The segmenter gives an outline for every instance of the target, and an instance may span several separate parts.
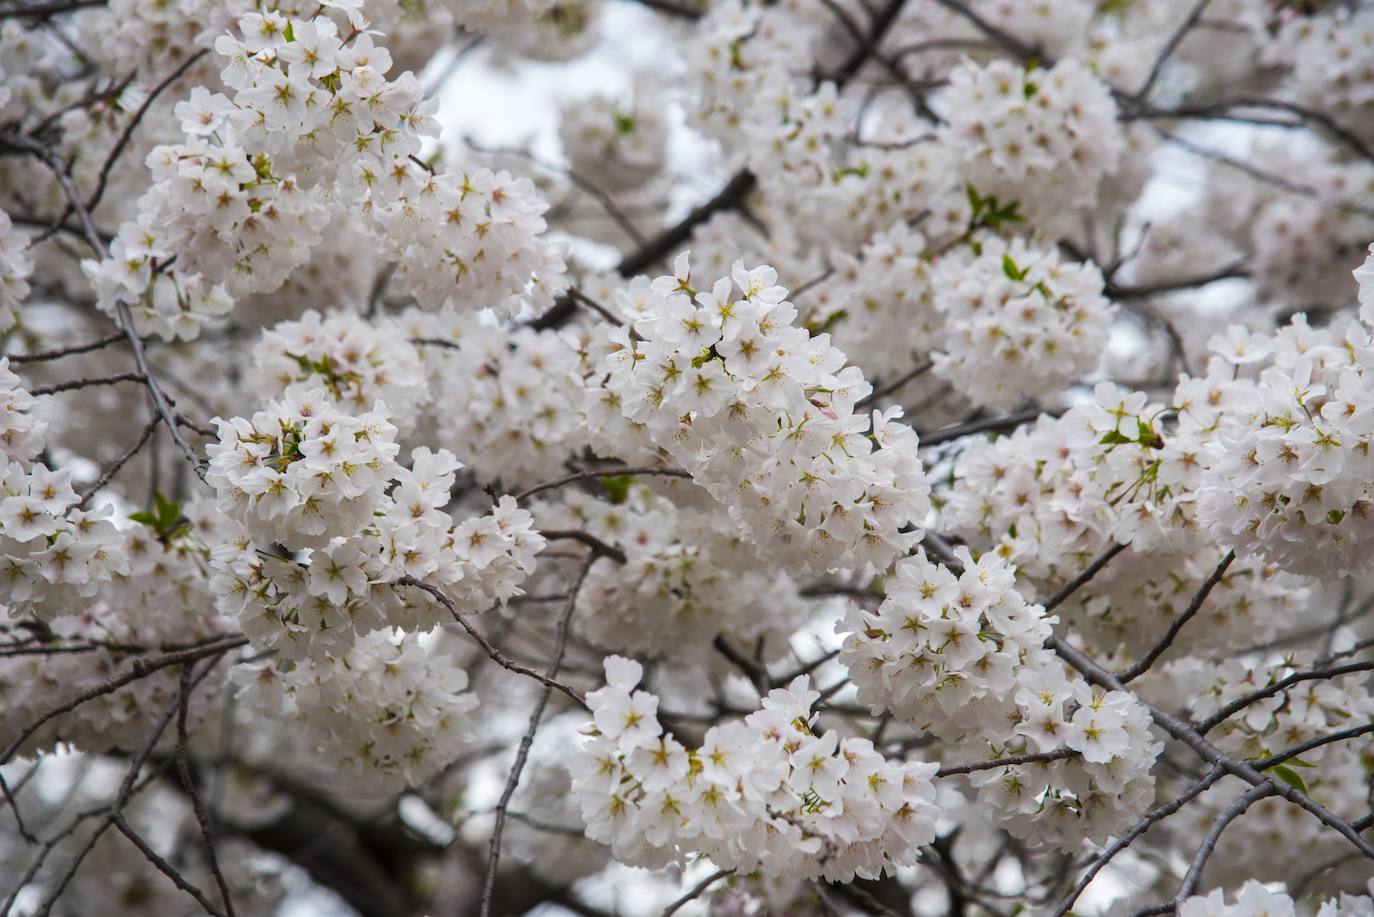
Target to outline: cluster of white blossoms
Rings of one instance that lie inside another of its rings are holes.
[[[1051,394],[1096,369],[1107,342],[1115,309],[1102,295],[1103,278],[1094,265],[1063,263],[1054,249],[1033,249],[1020,239],[1007,242],[994,236],[976,239],[968,249],[960,248],[938,260],[933,274],[934,304],[943,319],[943,343],[934,356],[936,373],[960,386],[975,404],[1008,409],[1029,398]]]
[[[1233,903],[1227,903],[1225,890],[1215,889],[1206,895],[1191,896],[1178,903],[1177,917],[1297,917],[1299,911],[1292,897],[1283,892],[1271,891],[1260,880],[1250,879],[1236,893]],[[1343,893],[1339,897],[1325,900],[1316,911],[1316,917],[1374,917],[1374,898]]]
[[[413,634],[396,639],[380,631],[364,637],[340,655],[304,660],[287,669],[271,662],[236,668],[232,677],[239,686],[238,698],[264,716],[274,719],[284,717],[298,725],[318,755],[321,768],[350,787],[371,793],[388,794],[422,783],[456,758],[468,737],[472,712],[479,702],[473,695],[462,693],[468,684],[468,674],[443,653],[428,653]]]
[[[1198,489],[1198,519],[1241,555],[1256,555],[1294,573],[1330,577],[1366,571],[1374,561],[1374,348],[1369,325],[1359,322],[1313,330],[1300,316],[1269,338],[1256,337],[1250,346],[1250,359],[1264,366],[1257,381],[1241,390],[1241,397],[1230,414],[1232,425],[1222,430],[1211,448],[1213,458]]]
[[[614,651],[670,656],[676,663],[689,656],[713,656],[712,640],[723,633],[742,646],[760,645],[771,658],[787,649],[787,638],[804,620],[809,605],[796,599],[797,584],[781,572],[759,565],[755,551],[720,514],[678,505],[643,486],[612,478],[607,488],[625,488],[617,503],[581,494],[569,494],[563,503],[536,511],[545,528],[583,530],[622,550],[627,558],[623,565],[600,564],[590,570],[581,593],[587,598],[576,620],[579,628],[596,645]]]
[[[928,244],[921,232],[900,222],[865,242],[858,257],[841,252],[833,260],[833,274],[797,297],[809,327],[826,328],[845,353],[863,353],[865,370],[879,378],[897,377],[913,368],[919,355],[935,349],[945,341],[946,325],[936,308],[935,269],[928,258]]]
[[[43,623],[43,642],[72,650],[45,656],[39,644],[27,647],[31,652],[0,656],[0,692],[8,712],[0,721],[0,748],[9,745],[25,725],[127,669],[119,652],[137,653],[164,642],[190,643],[226,633],[223,620],[216,616],[204,573],[208,552],[204,540],[213,527],[213,504],[199,500],[187,506],[165,504],[161,530],[148,523],[117,531],[107,520],[94,524],[78,513],[68,513],[69,529],[52,540],[72,558],[68,566],[82,571],[84,582],[46,581],[31,589],[27,599],[17,597],[26,580],[14,547],[28,525],[26,507],[37,510],[26,498],[9,496],[8,486],[0,483],[0,622],[17,623],[36,616]],[[131,748],[148,734],[178,697],[179,671],[168,668],[109,693],[101,694],[44,724],[22,747],[22,754],[51,750],[59,741],[92,753]],[[191,714],[197,718],[214,692],[201,692],[191,698]],[[103,559],[86,558],[98,543]],[[112,648],[112,653],[89,651],[98,645]],[[49,521],[44,527],[50,532],[62,524]],[[54,566],[40,561],[39,574]]]
[[[941,524],[980,549],[994,550],[1017,565],[1020,585],[1034,595],[1048,598],[1115,543],[1131,546],[1060,607],[1060,614],[1099,651],[1134,653],[1154,644],[1186,608],[1222,559],[1198,518],[1198,490],[1210,461],[1208,446],[1234,409],[1245,383],[1234,378],[1236,350],[1247,350],[1248,336],[1215,339],[1217,349],[1230,349],[1232,361],[1214,356],[1204,377],[1182,377],[1171,408],[1105,382],[1095,388],[1093,401],[1073,408],[1059,420],[1046,416],[1012,434],[968,447],[955,462],[955,483],[941,507]],[[1264,639],[1311,595],[1308,583],[1254,557],[1232,562],[1207,598],[1204,625],[1191,632],[1190,641],[1197,647],[1224,647],[1236,639]]]
[[[1325,679],[1299,680],[1279,691],[1268,690],[1283,680],[1317,668],[1315,653],[1270,654],[1230,659],[1217,663],[1191,658],[1166,664],[1153,691],[1162,692],[1189,712],[1194,721],[1203,721],[1235,702],[1255,694],[1263,695],[1218,725],[1208,736],[1217,746],[1238,757],[1258,760],[1355,724],[1367,722],[1374,716],[1374,699],[1361,672]],[[1345,746],[1317,747],[1301,756],[1306,762],[1320,764],[1328,753],[1341,753]]]
[[[43,452],[48,423],[33,411],[39,402],[24,386],[19,376],[11,369],[8,358],[0,356],[0,457],[13,461],[26,463]]]
[[[286,388],[281,397],[249,418],[214,419],[220,437],[208,447],[208,483],[215,489],[221,513],[240,522],[253,539],[267,545],[279,543],[292,550],[326,545],[333,536],[350,534],[370,525],[386,488],[398,473],[396,431],[383,404],[356,416],[337,405],[323,386],[302,382]]]
[[[916,542],[929,507],[929,486],[918,453],[916,432],[897,421],[899,407],[867,417],[855,409],[872,388],[823,333],[814,337],[794,324],[797,313],[770,267],[747,270],[739,263],[707,291],[694,288],[686,253],[677,259],[674,275],[654,280],[652,299],[630,329],[616,329],[610,340],[619,347],[606,357],[607,390],[618,410],[645,429],[651,439],[727,507],[765,555],[792,572],[819,572],[842,567],[884,567]]]
[[[0,464],[0,609],[8,608],[9,615],[16,619],[32,617],[42,620],[79,613],[97,598],[115,573],[128,573],[128,559],[118,530],[109,522],[110,507],[92,511],[81,508],[83,501],[73,488],[71,470],[51,470],[41,462],[26,466],[15,460]]]
[[[411,313],[401,321],[418,332],[416,336],[445,343],[422,347],[422,360],[432,379],[431,390],[457,385],[464,397],[435,403],[434,425],[481,483],[500,481],[505,488],[528,486],[564,475],[564,461],[589,440],[583,424],[583,378],[594,367],[573,343],[578,332],[498,327],[475,316],[448,316]]]
[[[1189,658],[1172,662],[1140,679],[1140,694],[1158,706],[1185,712],[1192,722],[1207,725],[1206,738],[1228,754],[1263,767],[1266,760],[1287,754],[1301,746],[1370,722],[1374,709],[1364,672],[1331,678],[1305,678],[1306,673],[1347,664],[1360,656],[1349,650],[1319,660],[1313,651],[1253,654],[1217,661]],[[1224,833],[1207,867],[1208,881],[1220,885],[1238,883],[1256,874],[1294,883],[1344,853],[1348,843],[1304,811],[1277,797],[1258,801]],[[1368,811],[1368,741],[1360,740],[1321,744],[1275,762],[1272,773],[1342,818],[1358,818]],[[1206,791],[1180,817],[1176,830],[1182,837],[1197,838],[1250,787],[1238,778],[1227,777]],[[1336,888],[1368,872],[1360,862],[1350,862],[1347,869],[1330,874]],[[1210,720],[1224,710],[1235,711],[1212,727]]]
[[[564,106],[560,126],[560,136],[565,154],[574,173],[597,187],[612,192],[627,192],[640,188],[661,172],[666,161],[669,126],[665,101],[658,93],[636,93],[628,105],[604,96],[596,96]]]
[[[211,483],[219,489],[222,512],[246,525],[246,533],[232,534],[213,552],[211,585],[223,614],[238,616],[243,631],[256,646],[278,649],[288,659],[346,653],[359,636],[390,627],[427,632],[450,618],[448,606],[425,590],[395,588],[406,577],[441,590],[457,611],[479,611],[520,593],[520,585],[533,570],[544,540],[534,529],[532,516],[505,496],[489,513],[456,523],[445,511],[460,463],[447,451],[413,450],[410,469],[392,461],[396,447],[386,435],[377,438],[380,453],[367,444],[335,465],[307,471],[291,484],[274,477],[272,486],[288,493],[297,482],[308,492],[294,517],[290,512],[263,519],[260,503],[212,468]],[[376,412],[368,423],[328,410],[315,427],[279,421],[283,439],[312,454],[329,449],[341,454],[379,434]],[[218,459],[224,467],[257,448],[251,434],[243,443],[250,451],[221,442]],[[307,556],[285,555],[269,550],[274,544],[310,549]],[[332,485],[364,483],[366,489],[344,491]],[[314,434],[322,426],[327,428],[326,446]],[[276,501],[291,502],[287,497],[268,496],[269,511]],[[292,466],[308,460],[302,454],[291,460]]]
[[[723,869],[844,882],[859,876],[873,878],[919,861],[919,848],[936,838],[935,765],[913,761],[896,764],[883,758],[866,738],[841,738],[837,731],[818,732],[811,708],[819,697],[803,675],[768,694],[759,710],[738,721],[710,727],[698,748],[689,750],[661,728],[656,696],[636,688],[643,672],[638,663],[612,655],[605,660],[607,686],[586,695],[593,717],[589,737],[568,764],[590,838],[610,845],[615,858],[630,865],[659,866],[701,855]]]
[[[949,71],[950,87],[941,104],[947,122],[940,131],[958,152],[967,184],[1004,202],[1019,201],[1021,213],[1037,225],[1059,226],[1077,210],[1093,203],[1103,178],[1116,171],[1126,144],[1109,89],[1080,63],[1069,57],[1047,70],[999,60],[980,66],[967,61]]]
[[[565,283],[562,249],[539,238],[546,226],[542,213],[548,208],[528,179],[486,169],[435,174],[413,161],[397,159],[383,170],[380,163],[361,164],[355,169],[356,181],[372,190],[366,209],[383,256],[400,263],[396,275],[423,308],[435,309],[451,303],[469,311],[488,307],[512,314],[529,305],[546,304]]]
[[[985,747],[989,760],[1021,754],[1065,753],[1059,759],[985,769],[970,776],[981,804],[989,806],[999,824],[1016,836],[1074,849],[1086,838],[1103,840],[1139,816],[1154,798],[1153,763],[1163,746],[1151,736],[1149,712],[1128,692],[1095,690],[1077,677],[1069,678],[1053,654],[1043,647],[1054,621],[1015,591],[1015,570],[993,552],[982,555],[975,564],[966,547],[956,550],[964,569],[959,576],[919,554],[898,563],[883,603],[875,612],[853,605],[836,630],[846,635],[840,657],[858,691],[859,702],[949,740]]]
[[[1370,63],[1369,50],[1374,44],[1374,11],[1356,6],[1319,17],[1294,17],[1283,20],[1268,55],[1293,67],[1288,87],[1294,101],[1308,108],[1328,115],[1339,125],[1366,140],[1374,140],[1374,131],[1369,118],[1374,99],[1374,66]]]
[[[323,387],[343,411],[356,415],[364,413],[379,402],[388,406],[391,421],[403,432],[413,429],[429,395],[428,381],[422,369],[419,353],[400,327],[392,323],[373,324],[354,313],[343,312],[324,317],[311,308],[297,321],[279,323],[262,334],[251,353],[262,393],[270,398],[282,395],[290,386],[303,383],[313,388]]]
[[[120,299],[132,305],[142,328],[165,336],[194,337],[201,324],[226,313],[235,297],[275,290],[311,256],[332,213],[361,207],[385,257],[401,262],[398,274],[421,305],[431,309],[453,302],[472,309],[498,305],[515,311],[529,294],[542,301],[564,268],[557,248],[539,241],[545,207],[528,181],[486,171],[437,174],[417,157],[424,137],[437,133],[433,100],[424,101],[419,83],[409,71],[390,81],[391,55],[375,43],[356,4],[346,4],[350,32],[342,36],[326,5],[313,18],[290,18],[272,9],[242,15],[235,31],[218,38],[214,49],[226,61],[221,76],[233,98],[197,87],[177,108],[187,140],[155,149],[148,159],[155,180],[140,202],[138,222],[122,226],[108,260],[86,264],[107,311]]]
[[[0,333],[8,331],[14,326],[19,307],[28,296],[30,289],[28,279],[33,269],[33,262],[28,252],[29,238],[27,234],[14,228],[10,216],[0,209]],[[0,71],[1,79],[4,71]]]

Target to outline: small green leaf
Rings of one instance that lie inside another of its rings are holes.
[[[1009,254],[1004,254],[1002,260],[1002,268],[1005,275],[1010,279],[1014,281],[1023,281],[1027,275],[1028,269],[1019,267]]]
[[[292,24],[290,20],[288,20],[286,27],[283,33],[284,38],[288,43],[296,40]]]
[[[625,502],[628,498],[629,490],[633,482],[633,475],[623,475],[613,476],[609,475],[600,478],[600,482],[610,502],[617,504]]]
[[[128,515],[128,518],[133,521],[156,528],[157,519],[153,514],[146,511],[140,511]]]
[[[1105,434],[1099,442],[1104,445],[1110,445],[1130,443],[1134,442],[1116,429]]]
[[[1282,765],[1277,765],[1271,768],[1275,775],[1285,783],[1297,789],[1304,794],[1308,794],[1308,789],[1302,778],[1294,770]]]

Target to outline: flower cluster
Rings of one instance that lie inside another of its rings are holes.
[[[678,257],[674,275],[654,281],[653,299],[634,324],[635,338],[625,328],[613,332],[606,387],[620,409],[712,493],[751,534],[763,553],[793,571],[816,572],[842,567],[884,567],[918,540],[928,505],[928,485],[919,457],[915,432],[896,421],[901,409],[873,413],[872,421],[854,410],[871,388],[824,334],[813,337],[793,324],[797,313],[770,267],[747,270],[737,262],[730,276],[699,292],[693,286],[686,254]]]
[[[163,642],[185,643],[209,639],[226,632],[215,612],[204,573],[207,550],[202,538],[213,523],[213,505],[206,500],[173,509],[162,532],[147,524],[118,531],[108,522],[91,523],[77,513],[68,513],[67,530],[52,541],[73,558],[69,567],[84,574],[85,582],[43,581],[25,599],[16,595],[26,579],[10,584],[10,575],[21,569],[12,549],[25,524],[11,515],[18,498],[6,496],[0,506],[0,584],[0,624],[5,623],[4,606],[8,605],[12,623],[31,614],[46,620],[43,639],[55,647],[72,649],[49,656],[38,653],[0,656],[0,696],[5,699],[6,716],[0,719],[0,748],[8,745],[25,725],[125,670],[123,652],[142,652]],[[115,692],[102,693],[45,724],[23,745],[22,754],[50,750],[60,741],[93,753],[132,748],[147,737],[178,695],[179,671],[169,668],[137,680]],[[191,714],[197,719],[213,693],[203,690],[192,697]],[[104,559],[83,558],[98,540]],[[39,559],[38,572],[52,570],[54,563]]]
[[[833,259],[833,273],[797,299],[808,326],[829,329],[837,345],[848,353],[863,354],[864,370],[880,378],[894,378],[912,369],[918,358],[945,343],[945,323],[937,308],[935,269],[928,257],[928,242],[921,233],[901,222],[875,235],[862,247],[859,258],[842,252]]]
[[[220,438],[206,449],[210,462],[206,478],[216,492],[222,514],[239,521],[253,539],[265,544],[279,543],[293,549],[324,546],[332,537],[356,532],[370,524],[387,485],[397,474],[395,432],[383,405],[356,416],[340,408],[322,386],[300,383],[287,387],[280,398],[249,418],[215,419]]]
[[[47,422],[34,414],[38,400],[27,391],[18,375],[11,370],[9,359],[0,356],[0,456],[11,461],[27,462],[38,456],[44,450]]]
[[[950,740],[977,737],[992,759],[1027,753],[1073,752],[1062,759],[986,769],[972,776],[980,802],[991,807],[1001,825],[1015,835],[1075,849],[1084,838],[1104,839],[1144,811],[1154,796],[1153,762],[1163,747],[1151,737],[1149,712],[1127,692],[1098,692],[1079,679],[1070,679],[1044,645],[1054,622],[1015,591],[1014,569],[990,552],[975,563],[965,547],[957,555],[965,569],[959,576],[921,554],[900,562],[887,585],[887,597],[875,613],[854,605],[836,629],[846,635],[840,657],[857,689],[860,702]]]
[[[1178,903],[1178,917],[1297,917],[1298,913],[1294,900],[1287,893],[1270,891],[1260,880],[1249,879],[1235,896],[1234,903],[1228,904],[1223,889],[1215,889],[1205,896],[1199,895],[1189,897]],[[1371,917],[1374,913],[1374,900],[1369,896],[1358,896],[1344,893],[1337,899],[1329,899],[1322,903],[1316,917]]]
[[[460,387],[464,397],[436,405],[434,426],[481,482],[499,481],[507,488],[530,485],[565,474],[563,461],[588,441],[583,422],[583,375],[591,370],[571,340],[575,332],[538,331],[525,327],[512,329],[497,327],[477,316],[411,315],[402,320],[422,333],[418,335],[445,343],[423,348],[422,360],[436,382]]]
[[[457,611],[479,611],[519,593],[519,585],[535,568],[535,556],[544,546],[530,515],[505,496],[490,513],[457,523],[444,511],[460,463],[449,453],[415,449],[409,470],[390,461],[384,470],[342,466],[329,477],[365,476],[370,483],[370,493],[341,508],[315,510],[303,516],[323,531],[304,533],[279,524],[267,528],[251,516],[238,515],[250,526],[247,532],[231,536],[213,553],[211,585],[223,613],[237,616],[245,634],[258,646],[275,648],[289,658],[345,654],[358,637],[390,626],[409,631],[429,631],[451,617],[447,606],[423,589],[397,590],[398,581],[407,578],[441,589]],[[297,557],[267,551],[273,543],[311,547],[307,555]],[[331,421],[350,438],[364,434],[351,432],[356,422]],[[334,527],[322,520],[353,520]]]
[[[934,765],[917,762],[894,764],[881,757],[867,739],[841,738],[835,730],[817,733],[811,708],[819,696],[801,675],[785,689],[774,689],[745,720],[711,727],[699,748],[688,750],[658,724],[658,697],[636,688],[643,674],[639,664],[613,655],[605,660],[607,686],[586,696],[593,716],[591,735],[569,764],[590,838],[610,845],[617,859],[633,865],[661,865],[701,854],[725,869],[846,882],[858,875],[871,878],[917,862],[918,849],[935,838]]]
[[[943,130],[949,142],[959,151],[967,184],[1004,201],[1019,201],[1021,212],[1037,225],[1058,226],[1077,210],[1093,203],[1103,178],[1117,170],[1125,145],[1115,106],[1107,88],[1080,63],[1069,57],[1046,71],[999,60],[980,66],[967,61],[949,72],[950,88],[943,102],[947,123]]]
[[[467,673],[443,654],[426,652],[414,634],[395,639],[385,633],[374,633],[358,641],[343,655],[305,660],[288,669],[273,663],[238,667],[234,673],[240,699],[267,718],[288,718],[302,728],[328,772],[352,787],[378,794],[392,793],[421,783],[456,758],[467,738],[471,712],[479,703],[473,695],[461,693],[468,685]]]
[[[1006,408],[1033,397],[1049,394],[1095,369],[1106,345],[1114,309],[1102,295],[1103,279],[1096,267],[1086,264],[1064,264],[1055,251],[1030,249],[1020,238],[1009,243],[991,236],[940,260],[934,272],[934,303],[944,320],[944,340],[934,359],[937,374],[963,387],[975,404]]]
[[[1369,49],[1374,43],[1374,11],[1356,7],[1327,15],[1286,19],[1279,32],[1271,53],[1292,66],[1290,89],[1296,102],[1328,115],[1341,126],[1368,140],[1374,140],[1374,131],[1369,122],[1370,105],[1374,100],[1374,70],[1369,63]]]
[[[324,387],[343,411],[360,415],[380,401],[392,412],[391,420],[403,431],[412,429],[429,396],[427,381],[421,369],[420,356],[401,328],[393,324],[375,325],[352,313],[340,313],[324,318],[312,308],[297,321],[280,323],[262,334],[253,350],[253,360],[266,396],[276,397],[295,384]]]
[[[1258,760],[1357,723],[1369,721],[1374,714],[1374,701],[1360,673],[1327,679],[1296,682],[1288,688],[1259,697],[1208,733],[1214,743],[1235,756]],[[1217,664],[1191,658],[1169,663],[1160,674],[1160,684],[1153,688],[1189,711],[1194,721],[1202,721],[1236,701],[1262,693],[1284,679],[1315,668],[1315,653],[1272,654],[1229,659]],[[1307,762],[1321,764],[1329,751],[1338,754],[1346,750],[1341,746],[1315,748],[1302,756]]]
[[[1223,430],[1212,448],[1214,457],[1198,489],[1198,519],[1242,554],[1254,554],[1291,572],[1321,576],[1338,576],[1367,570],[1374,561],[1374,369],[1374,347],[1368,326],[1352,322],[1341,335],[1339,328],[1310,329],[1300,317],[1261,346],[1273,350],[1272,363],[1261,372],[1257,382],[1243,390],[1243,398],[1232,413],[1233,425]]]
[[[565,154],[573,171],[581,178],[600,188],[620,192],[631,191],[642,186],[662,170],[666,157],[668,127],[663,100],[655,94],[636,97],[629,105],[623,106],[608,97],[598,96],[565,107],[561,118],[560,134]]]
[[[1208,445],[1240,399],[1245,384],[1234,379],[1233,364],[1214,357],[1206,376],[1180,380],[1172,409],[1104,382],[1095,388],[1093,402],[1075,407],[1060,419],[1044,417],[1009,436],[973,444],[956,459],[954,486],[940,512],[944,526],[980,548],[995,551],[1017,564],[1023,585],[1044,598],[1055,592],[1116,542],[1131,547],[1060,607],[1060,612],[1097,651],[1134,654],[1155,643],[1186,608],[1221,560],[1198,517],[1198,491],[1209,463]],[[1193,646],[1220,649],[1235,639],[1264,639],[1310,596],[1309,584],[1255,558],[1241,558],[1230,566],[1207,598],[1204,626],[1192,631]],[[1233,352],[1257,347],[1246,339],[1227,338],[1214,343]]]
[[[42,620],[78,613],[100,595],[113,574],[129,572],[123,542],[114,526],[108,521],[109,507],[93,511],[80,508],[83,499],[72,488],[70,470],[53,471],[40,462],[26,468],[15,461],[0,465],[0,605],[8,606],[11,616],[18,618],[32,616]]]
[[[27,234],[15,229],[8,214],[0,209],[0,333],[4,333],[14,326],[19,309],[29,292],[28,278],[33,271],[33,262],[28,252],[29,240]]]
[[[684,657],[711,654],[712,639],[726,633],[741,646],[760,645],[772,656],[786,649],[788,635],[800,625],[808,606],[796,600],[796,582],[759,562],[755,551],[723,517],[679,505],[625,479],[610,478],[607,489],[624,489],[613,502],[579,494],[568,495],[564,504],[538,510],[538,516],[549,528],[573,528],[585,531],[622,550],[627,558],[623,565],[598,564],[591,569],[581,592],[587,599],[577,621],[593,644],[615,651]]]
[[[452,303],[467,311],[491,307],[512,314],[525,306],[546,304],[565,283],[562,249],[539,238],[546,226],[542,213],[548,208],[529,180],[486,169],[435,174],[411,161],[399,160],[383,169],[380,163],[361,163],[355,168],[356,182],[371,189],[366,211],[383,255],[399,263],[397,276],[422,307],[433,310]]]
[[[201,323],[226,312],[230,298],[275,290],[311,256],[333,211],[361,208],[386,257],[402,262],[399,273],[413,295],[428,308],[459,301],[467,308],[502,306],[514,310],[528,293],[540,300],[563,270],[559,250],[538,240],[544,206],[528,183],[485,171],[438,174],[414,156],[437,125],[430,116],[438,102],[423,100],[419,82],[408,72],[390,81],[391,54],[375,43],[355,5],[349,3],[351,31],[345,36],[324,10],[312,18],[290,18],[274,10],[244,13],[235,32],[220,36],[214,49],[226,62],[221,75],[233,98],[198,88],[176,108],[187,140],[155,149],[149,158],[155,181],[140,201],[138,222],[124,224],[107,260],[86,263],[104,309],[121,300],[140,305],[134,316],[158,334],[192,337]]]

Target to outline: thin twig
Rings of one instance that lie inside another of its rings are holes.
[[[512,672],[535,679],[548,687],[557,689],[586,709],[586,702],[582,695],[573,688],[555,680],[537,670],[511,659],[496,647],[461,614],[451,600],[439,589],[407,575],[396,581],[396,586],[409,586],[421,589],[428,593],[447,608],[455,620],[495,663]]]
[[[1186,608],[1171,624],[1163,638],[1137,663],[1118,675],[1121,682],[1126,684],[1148,671],[1164,652],[1170,648],[1180,632],[1199,611],[1214,588],[1222,579],[1236,556],[1234,550],[1230,550],[1223,558],[1196,593]]]
[[[566,651],[571,620],[580,590],[593,564],[600,558],[594,553],[582,566],[576,579],[569,591],[568,599],[559,619],[554,655],[545,675],[545,685],[530,717],[528,726],[518,749],[515,761],[495,811],[495,822],[490,842],[486,875],[480,901],[480,917],[489,917],[501,852],[502,835],[510,802],[517,787],[536,733],[551,695],[551,684],[559,674]]]
[[[612,467],[574,473],[559,479],[538,484],[516,495],[517,502],[523,502],[534,495],[575,483],[607,477],[655,475],[685,478],[691,478],[690,473],[681,469],[653,467]]]
[[[670,904],[662,913],[661,917],[670,917],[687,904],[699,897],[713,885],[720,880],[734,874],[734,869],[726,870],[722,869],[705,878],[690,890]]]

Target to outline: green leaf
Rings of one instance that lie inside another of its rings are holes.
[[[610,502],[617,504],[625,502],[628,498],[629,490],[634,480],[632,475],[620,475],[614,476],[608,475],[600,478],[600,482]]]
[[[140,511],[128,515],[130,520],[156,528],[157,519],[153,514],[146,511]]]
[[[1293,766],[1305,768],[1315,768],[1317,765],[1295,756],[1288,759],[1289,764]]]
[[[1308,789],[1302,778],[1294,770],[1282,765],[1277,765],[1271,768],[1275,775],[1285,783],[1297,789],[1304,794],[1308,794]]]
[[[1105,434],[1099,442],[1104,445],[1110,445],[1130,443],[1134,442],[1116,429]]]
[[[296,40],[292,24],[290,20],[288,20],[283,35],[285,39],[288,43]]]
[[[967,197],[975,215],[980,211],[984,204],[984,200],[974,186],[969,184],[965,186]]]
[[[1010,279],[1014,281],[1023,281],[1028,273],[1028,268],[1020,268],[1009,254],[1004,254],[1002,260],[1002,268],[1005,275]]]

